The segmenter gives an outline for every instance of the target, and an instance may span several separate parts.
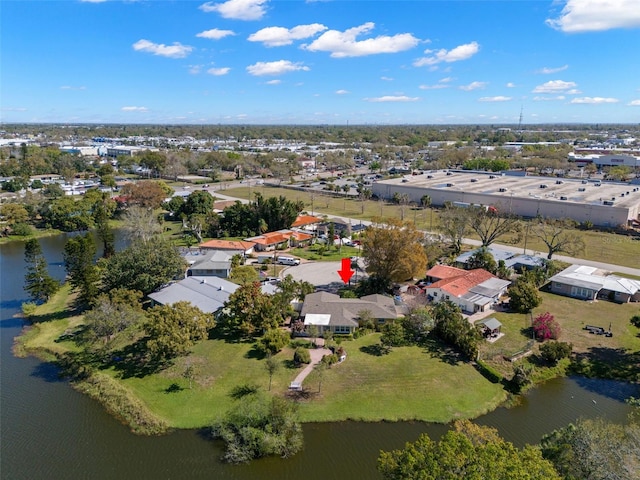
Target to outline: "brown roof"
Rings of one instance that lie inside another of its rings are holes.
[[[299,227],[313,224],[321,222],[322,220],[321,218],[309,215],[299,215],[296,219],[292,225],[292,227]]]
[[[451,278],[463,275],[467,272],[465,270],[445,265],[435,265],[430,269],[426,272],[426,276],[434,278],[441,279]]]
[[[236,250],[247,251],[255,246],[255,242],[242,241],[224,240],[214,239],[203,243],[198,246],[201,248],[213,249],[226,250]]]
[[[492,278],[498,278],[489,272],[483,269],[473,269],[475,270],[466,271],[462,270],[463,274],[458,276],[439,280],[428,286],[427,289],[439,288],[444,291],[457,297],[465,294],[472,288]]]

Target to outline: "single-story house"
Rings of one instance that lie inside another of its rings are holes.
[[[510,268],[517,272],[521,272],[525,270],[531,270],[538,267],[542,267],[544,265],[545,259],[536,256],[528,255],[517,255],[505,261],[505,265]]]
[[[199,245],[199,249],[216,250],[222,250],[226,251],[232,255],[238,253],[244,256],[252,254],[255,247],[255,242],[213,239]]]
[[[310,215],[299,215],[291,226],[292,228],[296,228],[308,230],[315,230],[317,224],[322,223],[322,218]]]
[[[205,277],[214,276],[222,278],[228,278],[230,274],[233,254],[228,253],[231,251],[215,250],[203,250],[202,253],[199,251],[194,251],[187,253],[184,257],[189,264],[186,274],[186,276],[198,276]]]
[[[605,272],[594,267],[582,265],[572,265],[549,279],[549,289],[553,293],[586,300],[594,300],[598,298],[607,299],[621,303],[634,302],[640,302],[640,281],[626,278],[615,275],[609,275]]]
[[[484,247],[492,256],[496,263],[497,263],[501,260],[505,261],[505,263],[509,260],[513,258],[517,255],[516,253],[494,247],[495,246],[487,246],[489,247]],[[482,249],[482,247],[460,254],[454,261],[456,267],[463,268],[465,269],[470,267],[468,264],[472,256]]]
[[[335,294],[324,292],[315,292],[305,297],[300,316],[303,320],[306,329],[313,325],[317,327],[320,333],[328,330],[337,334],[352,334],[358,326],[358,320],[362,311],[368,311],[376,323],[380,324],[398,318],[399,314],[393,298],[376,294],[355,299],[351,298],[342,298]]]
[[[435,302],[448,300],[459,306],[463,312],[472,313],[487,311],[493,304],[497,303],[511,282],[507,280],[503,280],[483,269],[465,270],[452,267],[435,269],[431,268],[427,273],[428,278],[436,279],[438,275],[444,277],[423,287],[429,299]]]
[[[245,239],[246,241],[254,243],[256,251],[270,251],[310,245],[313,240],[314,236],[311,234],[298,230],[292,230],[285,229],[267,233],[261,235]]]
[[[239,285],[218,277],[201,277],[191,276],[181,280],[170,284],[148,295],[154,304],[167,305],[171,305],[180,301],[188,301],[194,306],[206,313],[214,313],[223,306],[230,296],[239,286]]]

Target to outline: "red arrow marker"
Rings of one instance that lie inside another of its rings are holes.
[[[349,282],[350,279],[355,272],[354,270],[351,270],[351,262],[350,258],[343,258],[341,261],[341,269],[337,272],[340,276],[345,284]]]

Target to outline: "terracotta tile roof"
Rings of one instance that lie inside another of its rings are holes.
[[[251,237],[250,241],[263,245],[271,245],[283,243],[287,241],[291,237],[293,232],[289,232],[291,231],[285,233],[281,232],[271,232],[255,237]]]
[[[292,236],[298,241],[304,241],[313,238],[313,235],[301,232],[294,231]]]
[[[426,276],[440,279],[444,279],[456,277],[463,275],[468,271],[461,269],[445,265],[436,265],[430,269],[426,272]]]
[[[299,215],[296,219],[292,225],[292,227],[299,227],[313,224],[321,222],[322,220],[321,218],[309,215]]]
[[[213,249],[226,250],[240,250],[245,251],[250,249],[255,246],[255,242],[243,241],[238,241],[224,240],[214,239],[203,243],[198,246],[201,248]]]
[[[475,270],[466,271],[462,270],[463,274],[453,277],[442,279],[428,286],[427,289],[439,288],[453,296],[459,297],[469,292],[470,289],[482,283],[491,278],[497,278],[494,275],[487,271],[482,269],[473,269]]]

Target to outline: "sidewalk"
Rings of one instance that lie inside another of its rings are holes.
[[[301,386],[304,380],[311,372],[314,368],[321,360],[324,355],[330,355],[333,353],[330,349],[324,348],[309,349],[311,361],[296,377],[290,384],[300,385]]]

